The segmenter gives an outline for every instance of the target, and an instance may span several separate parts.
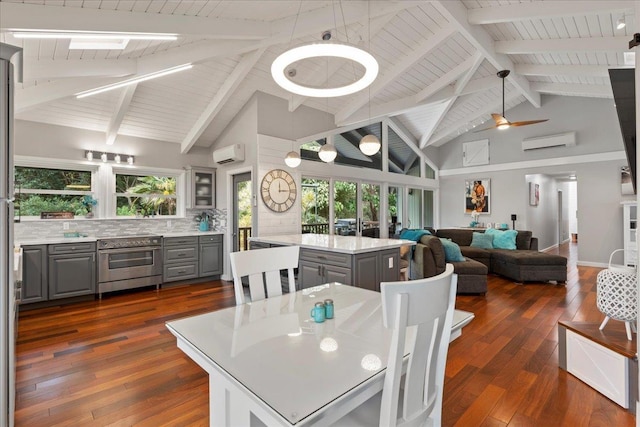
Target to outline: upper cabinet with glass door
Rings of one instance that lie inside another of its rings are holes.
[[[190,208],[206,209],[215,208],[215,169],[203,168],[191,168],[191,189]]]

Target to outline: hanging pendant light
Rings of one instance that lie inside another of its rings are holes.
[[[359,147],[362,153],[368,156],[372,156],[379,152],[381,146],[381,142],[379,140],[376,136],[372,134],[368,134],[363,137],[359,143]]]
[[[286,156],[284,162],[285,160],[286,165],[292,168],[294,168],[298,167],[301,163],[301,158],[299,153],[295,151],[290,151]]]
[[[359,148],[362,153],[368,156],[372,156],[379,152],[381,147],[381,143],[377,136],[372,134],[368,134],[363,137],[359,143]],[[368,105],[369,111],[369,121],[371,118],[371,89],[369,86],[369,101]],[[368,24],[369,32],[369,50],[371,50],[370,15],[369,11],[369,26]]]
[[[337,156],[337,151],[334,145],[330,143],[327,143],[321,147],[318,153],[319,156],[321,160],[327,163],[334,161]]]

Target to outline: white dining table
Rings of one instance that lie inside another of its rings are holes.
[[[256,423],[256,418],[268,426],[290,426],[329,425],[381,390],[392,333],[382,325],[381,297],[380,293],[338,283],[330,283],[287,294],[174,321],[167,322],[166,326],[177,339],[177,346],[209,374],[210,426],[248,426]],[[315,303],[329,298],[334,300],[335,316],[322,323],[315,323],[309,314]],[[472,313],[455,310],[451,339],[458,337],[462,328],[474,318]]]

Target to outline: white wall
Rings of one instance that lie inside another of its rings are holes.
[[[538,243],[541,250],[554,246],[558,244],[558,235],[557,231],[558,217],[558,207],[557,186],[555,180],[544,174],[537,174],[533,175],[525,175],[525,180],[527,191],[527,199],[529,202],[529,183],[539,184],[539,203],[536,207],[527,203],[526,213],[525,217],[528,229],[534,232],[539,241]]]

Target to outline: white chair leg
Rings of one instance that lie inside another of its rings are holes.
[[[631,322],[627,321],[625,321],[625,326],[627,337],[629,341],[632,341],[631,326]]]
[[[602,331],[608,322],[610,318],[609,316],[606,316],[599,328],[599,330],[601,330]]]

